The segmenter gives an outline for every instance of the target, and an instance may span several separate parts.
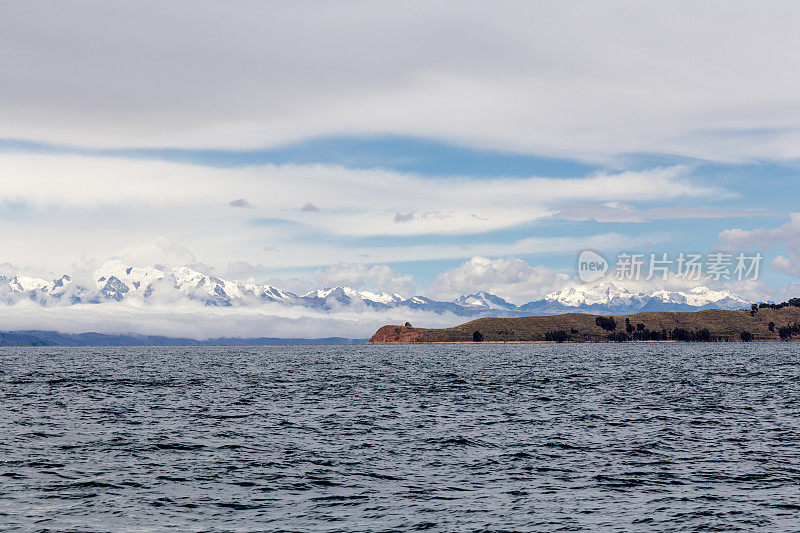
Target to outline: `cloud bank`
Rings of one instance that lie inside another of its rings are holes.
[[[681,166],[659,167],[639,172],[596,173],[577,178],[486,178],[424,176],[378,169],[358,170],[331,165],[267,165],[222,169],[189,164],[125,158],[0,153],[0,167],[8,178],[0,191],[0,202],[21,205],[19,212],[0,220],[6,232],[4,261],[62,271],[79,254],[100,258],[121,255],[136,263],[156,264],[165,250],[151,246],[156,236],[184,244],[220,271],[230,262],[245,261],[274,268],[305,267],[350,263],[464,258],[474,255],[496,256],[603,246],[604,241],[642,241],[646,238],[598,233],[567,238],[535,236],[486,244],[427,243],[403,240],[423,236],[476,235],[507,230],[554,216],[559,205],[582,202],[623,201],[651,202],[682,198],[708,199],[726,192],[693,178],[687,168]],[[312,209],[307,206],[325,205],[325,209]],[[187,265],[194,259],[181,259]]]
[[[339,263],[326,269],[316,270],[315,277],[319,285],[325,287],[347,286],[357,289],[364,289],[374,291],[385,291],[399,294],[405,297],[416,295],[416,284],[413,280],[413,276],[397,272],[385,264],[372,265]]]
[[[764,248],[777,244],[785,245],[788,256],[780,254],[774,257],[770,265],[773,269],[793,277],[800,277],[800,213],[791,213],[789,222],[779,227],[770,229],[760,228],[754,230],[730,229],[721,232],[719,236],[725,247],[730,248],[747,248],[757,246]]]
[[[155,335],[203,340],[220,337],[250,338],[265,337],[290,338],[311,338],[340,337],[361,339],[368,338],[381,326],[388,323],[402,323],[409,321],[431,327],[447,327],[463,322],[464,318],[449,314],[400,309],[379,312],[360,308],[353,311],[340,310],[336,313],[316,312],[284,307],[234,308],[217,308],[194,305],[177,306],[170,304],[143,307],[124,303],[80,304],[67,307],[42,307],[33,303],[22,303],[12,306],[0,306],[0,331],[25,330],[51,330],[66,333],[94,332],[112,334],[128,334]]]
[[[429,288],[429,293],[435,297],[450,300],[480,290],[492,293],[518,305],[534,300],[540,299],[547,294],[563,287],[571,281],[568,275],[554,272],[544,267],[531,265],[525,261],[514,257],[495,259],[477,256],[470,259],[459,266],[439,274]]]
[[[660,4],[623,1],[596,3],[455,2],[239,3],[235,7],[207,1],[171,2],[146,1],[111,5],[19,2],[4,6],[0,24],[0,136],[91,147],[204,147],[242,149],[328,135],[392,134],[442,139],[477,146],[599,159],[630,152],[668,153],[724,160],[747,158],[786,159],[800,157],[800,71],[786,62],[787,51],[800,48],[795,22],[800,16],[800,6],[792,2],[673,2]]]

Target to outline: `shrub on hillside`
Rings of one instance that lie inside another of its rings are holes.
[[[558,343],[562,343],[568,340],[568,334],[563,330],[556,330],[558,331],[553,331],[545,333],[545,341],[553,341]]]
[[[613,317],[596,316],[596,325],[607,331],[612,331],[616,329],[616,323]]]

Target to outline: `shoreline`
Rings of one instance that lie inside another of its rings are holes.
[[[510,318],[486,317],[448,328],[432,329],[395,325],[384,325],[369,339],[368,344],[509,343],[574,343],[723,342],[759,342],[800,340],[800,307],[769,308],[742,310],[707,310],[691,312],[645,312],[622,315],[606,316],[581,313]]]
[[[654,344],[675,343],[698,344],[721,344],[725,343],[736,344],[761,343],[783,343],[800,342],[800,338],[786,340],[760,339],[750,341],[732,340],[706,341],[657,340],[647,340],[633,341],[635,340],[621,342],[606,340],[566,341],[562,342],[541,340],[511,341],[483,341],[479,342],[471,341],[424,341],[405,343],[406,342],[389,343],[367,342],[366,345],[377,346],[400,345],[426,345],[447,344],[470,345],[505,344]]]

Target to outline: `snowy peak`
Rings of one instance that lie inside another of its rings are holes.
[[[462,296],[449,302],[439,301],[423,296],[404,297],[392,292],[364,290],[346,286],[318,289],[299,296],[270,285],[231,281],[184,266],[171,268],[134,266],[117,259],[105,263],[92,272],[71,276],[65,275],[50,281],[42,278],[20,275],[0,278],[0,304],[12,305],[23,300],[33,301],[45,306],[66,306],[76,304],[101,304],[107,302],[129,302],[138,305],[192,302],[203,305],[225,307],[232,306],[287,305],[304,307],[329,312],[345,309],[355,312],[401,308],[462,316],[522,316],[555,314],[567,312],[584,312],[602,314],[621,314],[644,311],[688,311],[711,308],[740,309],[749,307],[750,303],[728,290],[717,290],[701,287],[680,291],[657,290],[651,293],[636,293],[609,282],[592,285],[573,285],[549,294],[543,299],[518,306],[496,295],[483,291]]]
[[[291,293],[283,291],[271,285],[266,284],[257,286],[259,295],[263,300],[275,302],[286,301],[297,301],[297,296]]]
[[[114,260],[104,264],[94,272],[100,295],[104,298],[120,301],[127,297],[146,299],[156,296],[174,300],[179,297],[203,302],[207,305],[221,306],[242,305],[261,302],[293,302],[297,300],[297,296],[269,285],[233,282],[183,266],[176,267],[169,270],[151,267],[140,267],[128,266],[121,261]]]
[[[717,291],[702,286],[686,291],[666,291],[664,290],[652,292],[652,296],[668,303],[677,303],[700,307],[724,301],[729,301],[738,303],[744,306],[749,305],[749,302],[731,292],[730,290],[725,289]]]
[[[657,290],[650,293],[635,293],[608,282],[593,286],[570,286],[550,294],[545,297],[546,302],[556,303],[566,307],[579,308],[594,306],[628,307],[663,304],[670,304],[694,307],[704,307],[722,302],[726,304],[726,308],[739,308],[748,306],[749,302],[726,289],[720,290],[713,290],[703,286],[684,291]]]
[[[44,279],[19,275],[15,275],[9,282],[9,286],[12,292],[23,292],[38,291],[49,287],[52,284]]]
[[[637,296],[641,296],[619,287],[610,282],[605,282],[595,286],[582,285],[576,286],[570,286],[545,296],[545,300],[552,302],[556,302],[568,307],[577,307],[595,305],[609,304],[615,301],[629,301],[634,300]]]
[[[312,305],[316,304],[330,307],[335,304],[349,305],[358,303],[362,303],[368,306],[375,307],[395,307],[406,301],[402,296],[394,293],[365,291],[366,290],[359,290],[349,287],[338,287],[314,290],[302,296],[302,300]]]
[[[476,293],[459,297],[451,302],[457,305],[468,308],[485,309],[512,310],[518,307],[502,298],[484,291]]]

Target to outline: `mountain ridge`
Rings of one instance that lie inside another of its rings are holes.
[[[0,276],[0,302],[9,305],[25,300],[36,302],[43,306],[65,306],[77,304],[99,304],[110,302],[172,303],[182,301],[191,301],[205,306],[236,307],[272,304],[306,307],[325,311],[369,309],[377,311],[400,308],[453,314],[466,317],[494,315],[501,316],[551,315],[567,312],[583,312],[593,314],[622,314],[640,311],[692,311],[706,309],[740,309],[749,307],[750,302],[727,290],[713,290],[702,285],[685,291],[656,290],[649,293],[635,293],[609,282],[603,282],[593,285],[569,285],[542,298],[519,305],[484,290],[461,296],[449,301],[440,301],[421,295],[405,297],[393,292],[361,290],[346,286],[329,287],[313,290],[301,295],[267,284],[231,281],[184,266],[170,268],[129,266],[119,259],[102,264],[89,276],[63,275],[52,280],[22,275]]]

